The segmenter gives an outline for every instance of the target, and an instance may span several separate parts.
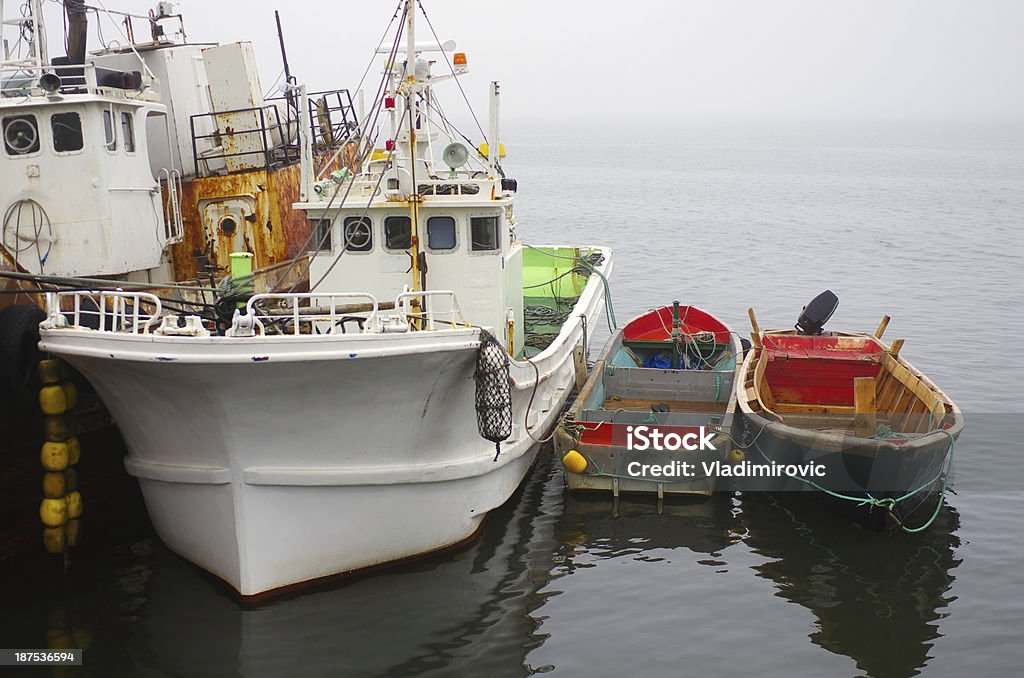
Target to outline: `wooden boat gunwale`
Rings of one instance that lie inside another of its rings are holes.
[[[900,381],[906,389],[911,388],[891,370],[891,363],[898,365],[927,388],[944,406],[943,426],[926,431],[906,433],[907,439],[891,439],[855,436],[848,432],[844,433],[808,429],[786,423],[786,415],[799,415],[797,411],[779,412],[774,408],[766,408],[763,399],[764,392],[760,388],[764,375],[751,381],[748,376],[765,353],[761,348],[753,348],[743,361],[736,389],[738,405],[745,418],[756,427],[757,431],[766,428],[776,435],[824,453],[842,451],[853,454],[871,455],[883,448],[896,448],[911,453],[933,445],[937,439],[955,440],[963,430],[963,413],[953,400],[926,375],[899,354],[899,348],[895,349],[880,338],[869,333],[827,332],[820,336],[868,340],[881,347],[877,380],[885,374]],[[803,336],[793,330],[767,329],[758,333],[762,343],[767,336]],[[776,418],[770,420],[765,412]],[[901,397],[892,405],[899,404]],[[853,414],[853,407],[847,411]]]

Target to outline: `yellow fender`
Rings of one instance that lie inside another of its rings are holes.
[[[48,442],[43,443],[40,454],[41,464],[46,471],[56,472],[66,469],[69,464],[69,448],[67,442]]]
[[[586,470],[588,463],[585,457],[576,450],[571,450],[562,457],[562,463],[566,470],[572,473],[581,474]]]
[[[63,388],[59,385],[51,385],[41,388],[39,395],[39,405],[45,415],[58,415],[66,412],[68,408],[67,397]]]
[[[40,517],[44,525],[48,527],[61,527],[67,522],[68,516],[68,502],[63,498],[58,499],[43,499],[40,506]]]

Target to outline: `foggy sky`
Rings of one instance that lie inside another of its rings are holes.
[[[486,115],[486,84],[491,79],[502,82],[504,120],[546,120],[632,121],[733,119],[776,120],[979,120],[1024,121],[1024,87],[1020,86],[1024,56],[1024,3],[1014,0],[763,1],[707,0],[588,2],[545,0],[425,0],[427,12],[442,39],[452,39],[469,55],[470,74],[461,79],[479,115]],[[282,68],[272,12],[280,9],[292,71],[313,89],[354,88],[397,4],[394,0],[252,0],[245,2],[184,0],[176,4],[184,14],[190,42],[252,40],[260,63],[262,84],[268,89]],[[156,1],[103,0],[107,7],[145,13]],[[418,35],[429,40],[429,31],[421,20]]]

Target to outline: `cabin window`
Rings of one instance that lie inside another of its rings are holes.
[[[412,237],[411,224],[410,218],[406,216],[392,216],[386,218],[384,224],[385,248],[393,250],[408,250],[412,245],[411,241]]]
[[[104,142],[105,148],[109,151],[116,151],[116,136],[113,115],[109,109],[104,109],[102,113],[104,133]]]
[[[314,221],[314,232],[313,249],[320,251],[331,250],[331,232],[332,220],[328,218],[321,218]]]
[[[124,149],[127,153],[134,153],[135,149],[134,124],[131,112],[121,112],[121,119],[122,141]]]
[[[356,252],[369,252],[372,248],[372,229],[370,220],[365,217],[359,217],[354,216],[345,218],[343,231],[344,239],[343,248],[349,251]]]
[[[55,152],[70,152],[82,150],[84,144],[81,119],[77,112],[69,112],[65,113],[56,113],[51,116],[51,125],[53,136],[53,147]]]
[[[2,119],[2,128],[5,153],[10,156],[25,155],[38,152],[40,148],[38,125],[35,115],[19,115],[17,116],[7,116]]]
[[[450,250],[455,248],[456,244],[456,232],[455,219],[450,216],[438,216],[427,219],[427,232],[428,248],[432,250]]]
[[[471,251],[491,251],[500,249],[500,243],[498,227],[498,219],[495,215],[488,217],[472,217],[470,221]]]

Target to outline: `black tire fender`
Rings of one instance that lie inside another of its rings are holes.
[[[17,304],[0,311],[0,402],[10,406],[20,406],[26,408],[37,407],[38,394],[41,384],[38,374],[38,365],[41,355],[38,346],[40,337],[39,325],[45,318],[45,312],[33,305]]]

